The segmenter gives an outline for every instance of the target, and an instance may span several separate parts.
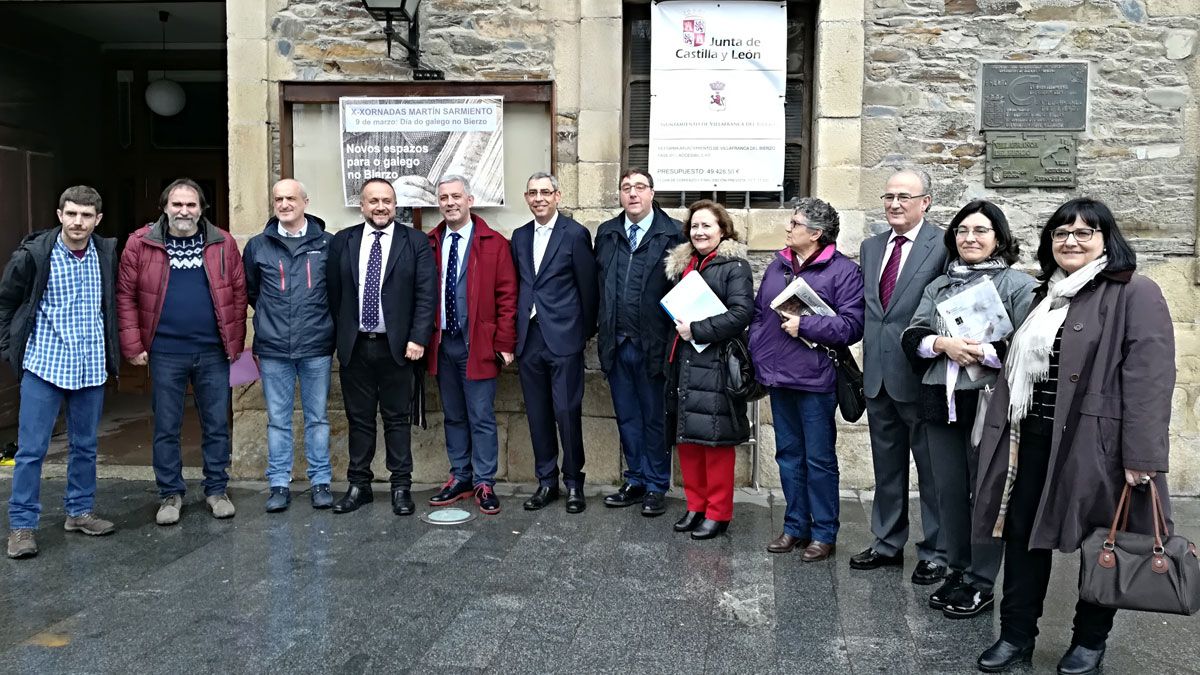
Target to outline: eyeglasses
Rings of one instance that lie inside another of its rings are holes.
[[[993,228],[978,227],[972,228],[959,226],[953,230],[957,238],[965,238],[969,235],[973,235],[977,239],[982,238],[995,231]]]
[[[648,184],[642,183],[636,183],[632,184],[624,184],[620,186],[619,191],[626,194],[630,194],[635,192],[640,194],[645,192],[651,188]]]
[[[885,204],[889,204],[895,201],[899,202],[901,205],[905,205],[909,203],[909,201],[927,196],[927,193],[912,195],[905,193],[885,193],[880,197]]]
[[[1069,230],[1060,228],[1052,231],[1051,235],[1054,242],[1059,243],[1065,243],[1069,236],[1073,236],[1077,243],[1085,243],[1091,240],[1095,233],[1100,230],[1085,227],[1073,230]]]
[[[541,197],[544,198],[551,198],[558,190],[546,189],[530,189],[524,193],[526,197],[531,198]]]
[[[808,228],[808,224],[795,220],[790,220],[785,226],[785,230],[789,232],[798,227]]]

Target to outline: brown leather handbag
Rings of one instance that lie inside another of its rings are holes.
[[[1130,485],[1125,485],[1110,528],[1097,528],[1081,543],[1080,598],[1091,603],[1112,608],[1185,615],[1194,615],[1200,608],[1200,562],[1195,545],[1181,536],[1169,534],[1161,502],[1155,485],[1152,481],[1149,485],[1153,512],[1154,535],[1126,532],[1132,496]]]

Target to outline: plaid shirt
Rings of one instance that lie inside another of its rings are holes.
[[[50,254],[50,272],[43,298],[37,310],[34,328],[27,342],[23,368],[59,388],[73,390],[102,385],[107,380],[104,326],[101,305],[101,276],[98,252],[90,241],[84,257],[79,260],[58,238]]]

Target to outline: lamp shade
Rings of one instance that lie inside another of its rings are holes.
[[[186,101],[186,94],[183,88],[176,82],[165,78],[150,82],[145,91],[145,100],[148,107],[155,113],[161,116],[168,117],[178,114],[184,108]]]

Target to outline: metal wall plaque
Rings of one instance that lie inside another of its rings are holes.
[[[1077,186],[1078,176],[1076,161],[1076,139],[1072,133],[1042,132],[990,132],[986,134],[985,187],[1032,187],[1073,188]]]
[[[1088,64],[1084,62],[1058,61],[1048,62],[983,62],[981,69],[980,89],[982,101],[980,116],[980,128],[985,131],[1044,130],[1064,130],[1081,131],[1086,129],[1088,88]]]

